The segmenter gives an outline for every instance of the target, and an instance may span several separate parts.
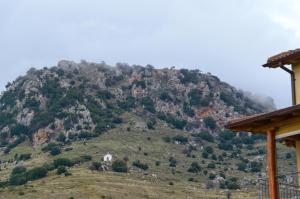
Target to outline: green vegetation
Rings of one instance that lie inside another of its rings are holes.
[[[125,161],[121,160],[115,160],[114,162],[113,160],[112,166],[112,170],[116,172],[120,172],[124,173],[128,172],[128,170],[127,163]]]
[[[173,126],[178,129],[185,129],[183,128],[187,125],[187,121],[185,120],[181,120],[176,118],[170,114],[169,113],[167,114],[160,112],[159,112],[157,116],[160,119],[165,121]]]
[[[175,136],[171,139],[174,141],[176,141],[182,144],[184,144],[188,143],[188,137],[182,136],[183,135],[178,135],[176,136]]]
[[[36,167],[27,171],[28,170],[24,167],[15,167],[12,171],[9,181],[10,184],[13,185],[21,185],[31,180],[36,180],[42,178],[46,176],[48,172],[44,167]]]
[[[162,92],[159,97],[162,101],[168,102],[172,102],[173,100],[171,96],[170,96],[168,92],[164,91],[166,92]]]
[[[193,109],[185,102],[184,101],[183,108],[183,112],[189,116],[192,117],[196,116],[195,115],[195,113]]]
[[[137,160],[133,162],[132,165],[139,168],[143,170],[148,170],[149,166],[147,165],[148,164],[142,163],[138,160]]]
[[[201,172],[202,168],[200,166],[197,162],[193,162],[190,166],[188,170],[188,172],[195,173],[197,173]]]
[[[197,134],[192,134],[192,136],[198,138],[198,137],[208,142],[214,143],[212,142],[214,142],[214,138],[209,132],[205,131],[201,132]]]
[[[206,126],[207,127],[211,129],[212,130],[213,130],[217,127],[216,122],[214,119],[215,118],[209,117],[205,117],[203,120],[203,121]]]
[[[155,113],[156,112],[153,100],[149,97],[143,97],[140,102],[141,104],[144,108],[146,110],[152,113]]]
[[[156,121],[157,120],[153,117],[152,117],[148,119],[147,122],[147,127],[150,129],[155,129]]]
[[[123,101],[118,101],[118,106],[123,109],[129,111],[130,109],[135,107],[136,99],[134,97],[130,96],[128,97]]]
[[[181,83],[185,84],[190,83],[192,83],[197,84],[199,80],[198,73],[198,71],[194,70],[181,69],[180,71],[182,75],[180,78]]]

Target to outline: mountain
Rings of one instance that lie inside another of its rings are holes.
[[[179,198],[184,198],[183,194],[191,186],[200,186],[199,190],[190,191],[196,199],[200,193],[207,194],[202,188],[238,189],[252,185],[253,176],[265,175],[264,166],[264,153],[263,136],[252,136],[247,133],[236,134],[224,129],[223,125],[230,119],[274,110],[275,106],[272,99],[259,97],[237,89],[219,80],[216,76],[196,70],[178,69],[173,68],[157,69],[150,65],[145,67],[120,63],[113,67],[103,63],[60,61],[57,66],[38,70],[33,68],[28,71],[26,75],[18,77],[14,82],[8,83],[0,98],[0,144],[2,151],[0,173],[3,189],[5,190],[12,185],[21,185],[33,181],[32,189],[25,186],[12,193],[3,191],[5,197],[15,197],[19,194],[34,198],[39,197],[31,191],[39,188],[39,192],[62,198],[68,197],[66,189],[57,195],[55,183],[68,186],[75,197],[82,198],[82,193],[93,194],[88,191],[98,180],[118,183],[121,179],[126,182],[122,186],[129,185],[137,189],[126,192],[129,198],[157,198],[152,192],[162,193],[163,198],[174,198],[174,194]],[[104,194],[102,198],[120,198],[122,194],[115,194],[116,190],[104,184],[98,185],[104,187]],[[102,158],[108,152],[112,153],[114,164],[103,162]],[[139,195],[140,184],[132,181],[147,182],[143,197]],[[75,181],[88,185],[78,193]],[[287,163],[293,160],[294,153],[284,151],[283,158],[290,153]],[[173,191],[166,195],[158,187],[167,187]],[[107,170],[93,175],[88,170]],[[56,179],[57,173],[67,176],[62,179]],[[95,179],[95,182],[86,182],[86,177]],[[124,176],[121,171],[126,171],[130,176]],[[54,193],[48,193],[50,186]],[[39,178],[43,181],[34,181]]]

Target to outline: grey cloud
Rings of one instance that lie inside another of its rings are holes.
[[[108,1],[102,0],[72,0],[13,0],[13,1],[0,2],[0,48],[1,72],[0,87],[3,88],[7,81],[11,81],[31,67],[53,66],[60,60],[65,59],[77,61],[84,59],[95,62],[105,61],[110,64],[118,62],[127,62],[131,64],[149,64],[159,67],[168,67],[172,66],[198,69],[215,74],[225,81],[245,90],[273,97],[279,107],[290,105],[289,76],[280,70],[269,70],[261,67],[268,56],[295,47],[291,40],[295,41],[288,32],[276,24],[269,18],[269,14],[272,10],[271,1],[246,0],[242,1],[238,0],[223,1],[217,0],[208,1],[184,0],[129,0],[123,1],[112,0]]]

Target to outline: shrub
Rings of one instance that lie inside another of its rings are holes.
[[[50,154],[53,156],[55,156],[61,153],[61,149],[60,148],[56,146],[57,147],[52,147],[50,151]]]
[[[81,155],[80,158],[82,162],[87,162],[92,160],[92,156],[90,155],[88,155],[84,154],[86,155]]]
[[[135,85],[137,86],[135,87],[142,87],[140,88],[145,89],[146,88],[146,84],[144,80],[139,80],[141,81],[136,80],[132,83]]]
[[[215,179],[216,175],[212,173],[210,173],[208,177],[211,181],[212,180]]]
[[[21,160],[25,161],[31,158],[31,154],[29,153],[27,154],[22,154],[19,156],[18,156],[17,160],[23,161]]]
[[[155,113],[155,109],[153,100],[149,97],[144,97],[142,98],[140,103],[142,104],[145,109],[146,110],[152,113]]]
[[[42,166],[45,168],[49,171],[51,171],[55,169],[55,167],[53,163],[46,163]]]
[[[96,127],[95,128],[95,133],[99,135],[106,131],[107,129],[107,125],[104,123],[97,123]]]
[[[23,166],[18,166],[16,167],[12,170],[11,175],[15,175],[23,173],[24,173],[28,170]]]
[[[177,165],[177,161],[174,157],[170,157],[169,160],[169,166],[172,167],[176,167]]]
[[[239,162],[241,163],[237,163],[237,169],[241,171],[245,171],[247,168],[247,164],[243,162]]]
[[[155,129],[156,122],[155,118],[151,118],[147,120],[147,125],[148,129]]]
[[[97,136],[97,134],[85,131],[83,131],[79,133],[78,138],[81,139],[85,139],[92,138]]]
[[[288,159],[290,159],[292,157],[291,153],[286,153],[286,154],[285,158]]]
[[[228,106],[234,106],[235,108],[236,104],[235,99],[229,94],[222,92],[220,94],[220,99]]]
[[[202,93],[202,91],[198,89],[193,89],[188,93],[189,101],[190,105],[198,105],[196,106],[201,105]]]
[[[56,143],[52,142],[50,142],[47,146],[43,147],[42,150],[43,152],[47,152],[52,150],[52,148],[59,147],[60,147],[60,145]]]
[[[183,112],[189,116],[192,117],[196,116],[195,115],[195,113],[193,109],[185,102],[184,101],[183,108]]]
[[[207,146],[205,147],[204,148],[204,152],[205,152],[209,154],[213,154],[214,152],[213,148],[211,146]]]
[[[193,162],[190,166],[188,170],[188,172],[194,173],[198,173],[202,170],[200,166],[197,162]]]
[[[214,130],[216,127],[216,120],[215,122],[214,118],[210,117],[205,117],[203,120],[203,121],[206,126],[207,127],[211,129],[212,130]]]
[[[107,100],[112,98],[115,96],[107,90],[101,90],[97,92],[96,96],[101,99],[103,100]]]
[[[137,160],[133,162],[132,165],[139,168],[143,170],[146,170],[150,167],[146,164],[142,163],[138,160]]]
[[[59,167],[57,166],[66,166],[70,167],[74,165],[74,162],[66,158],[57,158],[59,159],[55,159],[53,162],[54,167],[57,168]]]
[[[46,176],[48,171],[46,168],[42,167],[36,167],[32,169],[27,172],[28,180],[34,180],[42,178]]]
[[[66,137],[63,133],[59,133],[58,138],[57,136],[57,141],[60,142],[65,142],[66,141]]]
[[[235,133],[229,130],[224,130],[223,132],[219,134],[220,141],[221,140],[225,140],[226,141],[231,140],[235,137]]]
[[[21,173],[23,174],[11,175],[9,179],[9,184],[12,185],[20,185],[25,184],[28,180],[26,176],[26,173]]]
[[[230,182],[227,184],[227,188],[232,190],[236,190],[241,188],[240,187],[238,183],[234,182]]]
[[[221,142],[218,144],[218,148],[222,150],[229,151],[229,150],[233,150],[233,148],[232,143],[226,142]]]
[[[92,164],[89,168],[92,170],[102,171],[102,166],[101,162],[92,162]]]
[[[171,137],[167,136],[165,136],[161,139],[164,139],[162,140],[168,143],[171,142]]]
[[[9,179],[9,183],[12,185],[20,185],[24,184],[28,181],[30,180],[34,180],[42,178],[46,176],[48,171],[46,168],[42,167],[36,167],[32,169],[27,171],[25,167],[18,167],[14,168],[11,174]]]
[[[26,100],[24,106],[31,109],[35,111],[38,111],[39,109],[40,103],[37,99],[33,98],[30,98]]]
[[[185,129],[183,128],[187,125],[187,121],[185,120],[181,120],[176,118],[170,114],[166,114],[162,112],[159,112],[157,116],[159,119],[163,120],[172,125],[176,128],[179,129]]]
[[[55,172],[59,175],[63,174],[63,173],[67,172],[67,170],[65,166],[60,166],[57,168],[57,172]]]
[[[206,152],[202,152],[202,157],[206,159],[208,158],[209,154]]]
[[[23,135],[29,135],[29,131],[28,127],[20,124],[18,124],[12,128],[11,131],[11,135],[13,136],[17,136],[22,134]]]
[[[215,165],[216,164],[212,162],[208,164],[207,168],[214,169],[216,168]]]
[[[156,166],[160,166],[161,162],[160,161],[156,161],[155,164]]]
[[[197,137],[201,137],[200,138],[209,142],[213,142],[212,143],[214,142],[214,138],[209,132],[205,131],[202,132],[198,133],[200,134],[196,134]],[[194,135],[195,137],[195,134]]]
[[[188,137],[182,136],[183,135],[178,135],[172,138],[173,140],[178,142],[182,144],[186,144],[188,141]]]
[[[130,96],[126,98],[127,99],[123,101],[119,101],[118,104],[119,107],[126,110],[130,110],[130,109],[135,107],[135,101],[136,101],[134,97]]]
[[[122,160],[115,160],[114,162],[113,160],[112,166],[112,170],[116,172],[125,172],[125,174],[128,170],[128,168],[126,162]]]
[[[260,172],[262,168],[262,163],[257,162],[253,161],[254,162],[250,162],[250,171],[253,172]]]
[[[162,101],[169,102],[173,101],[172,100],[172,97],[166,92],[162,92],[159,97]]]
[[[192,83],[197,84],[199,80],[197,71],[192,70],[190,71],[187,69],[181,69],[180,71],[182,75],[180,78],[181,83],[185,84],[188,83]]]

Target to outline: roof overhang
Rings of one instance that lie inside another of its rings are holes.
[[[265,134],[268,130],[277,129],[279,129],[288,125],[300,124],[300,105],[296,105],[290,107],[263,114],[261,114],[245,117],[238,119],[230,121],[225,125],[225,128],[227,128],[237,132],[245,131],[248,132]]]
[[[264,67],[275,68],[285,66],[283,65],[288,65],[292,64],[299,63],[300,57],[300,49],[294,49],[296,50],[292,50],[286,51],[276,55],[269,58],[268,57],[267,63],[262,66]]]

